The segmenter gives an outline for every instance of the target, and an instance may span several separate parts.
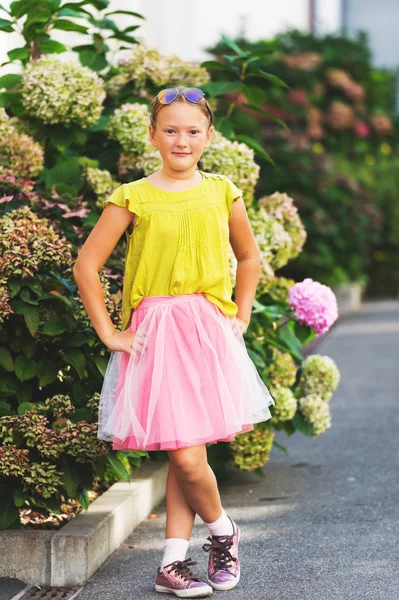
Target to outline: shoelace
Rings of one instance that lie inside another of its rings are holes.
[[[191,557],[183,561],[175,561],[169,565],[164,566],[170,574],[173,571],[175,571],[177,575],[188,581],[199,581],[199,578],[194,574],[192,572],[189,567],[197,564],[197,562],[191,560]]]
[[[236,562],[237,558],[231,555],[230,550],[233,544],[233,540],[231,536],[227,537],[228,538],[219,539],[216,537],[210,537],[206,538],[212,543],[203,545],[203,550],[207,552],[213,550],[213,555],[214,565],[217,570],[223,569],[228,570],[228,568],[232,566],[231,561]]]

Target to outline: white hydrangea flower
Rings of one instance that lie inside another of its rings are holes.
[[[85,170],[85,177],[88,184],[97,196],[96,206],[101,209],[103,208],[103,200],[107,198],[120,184],[119,182],[115,181],[109,171],[91,167],[87,167]]]
[[[329,356],[315,355],[309,355],[303,363],[301,373],[299,384],[299,390],[302,396],[313,395],[319,395],[326,403],[330,400],[340,381],[340,373],[335,362]]]
[[[271,419],[272,423],[282,421],[287,421],[293,418],[297,409],[297,401],[289,387],[285,387],[278,386],[272,388],[271,392],[276,405],[271,408],[273,415]]]
[[[192,87],[200,87],[210,81],[210,76],[207,70],[194,63],[185,61],[175,54],[163,55],[156,50],[148,47],[144,44],[137,44],[131,52],[120,59],[118,66],[118,74],[111,78],[106,85],[108,93],[115,98],[121,89],[129,82],[133,83],[136,92],[146,92],[145,87],[149,81],[156,87],[171,87],[175,85],[188,85]]]
[[[313,428],[313,437],[315,437],[326,431],[331,425],[331,418],[329,406],[319,395],[308,395],[299,399],[299,408],[305,420],[312,424]]]
[[[147,105],[138,103],[127,103],[116,109],[109,121],[107,128],[107,132],[110,138],[118,141],[121,145],[124,151],[139,156],[150,146],[148,131],[148,126],[150,121],[149,112]]]
[[[254,151],[245,144],[234,141],[227,140],[220,132],[215,131],[212,137],[211,145],[204,150],[201,159],[201,164],[204,171],[222,173],[231,179],[243,193],[243,197],[247,207],[252,204],[255,186],[258,180],[260,168],[254,159]]]
[[[0,107],[0,134],[3,140],[4,137],[9,135],[15,131],[15,129],[9,116],[6,112],[4,108]]]
[[[75,58],[67,61],[62,60],[55,54],[41,55],[37,62],[28,64],[23,74],[21,85],[21,96],[22,102],[28,114],[48,124],[65,123],[76,123],[83,127],[88,127],[94,124],[100,117],[102,110],[102,104],[105,98],[105,93],[102,79],[90,68],[81,66]]]

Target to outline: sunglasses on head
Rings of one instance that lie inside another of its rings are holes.
[[[176,88],[169,88],[162,90],[158,93],[157,97],[160,103],[165,105],[171,103],[177,98],[179,94],[179,90]],[[185,98],[189,101],[193,103],[197,103],[205,96],[204,92],[200,89],[195,87],[187,87],[180,91]]]

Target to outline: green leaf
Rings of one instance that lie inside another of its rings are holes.
[[[22,382],[17,389],[15,393],[16,396],[19,404],[31,402],[34,389],[32,385],[29,383],[24,383]]]
[[[17,382],[15,381],[15,377],[13,373],[12,378],[6,374],[3,374],[0,380],[0,392],[8,397],[12,396],[16,393],[17,389]]]
[[[84,376],[85,369],[86,363],[86,358],[84,354],[79,350],[74,348],[69,348],[71,349],[64,350],[62,355],[65,362],[68,364],[72,365],[78,374],[81,380]]]
[[[243,87],[243,91],[248,100],[249,104],[256,105],[262,104],[266,99],[266,92],[262,89],[256,86],[250,86],[246,85]]]
[[[67,331],[68,327],[58,318],[52,318],[45,322],[40,332],[41,334],[48,335],[58,335],[66,331]]]
[[[228,81],[220,81],[218,82],[210,82],[206,84],[203,88],[205,92],[209,93],[210,96],[214,97],[222,95],[228,93],[236,91],[242,90],[244,85],[242,82],[238,81],[234,82]]]
[[[25,342],[22,348],[22,351],[26,358],[30,359],[35,354],[36,346],[35,340],[31,338],[30,338],[25,341]]]
[[[25,381],[33,378],[36,374],[36,361],[26,359],[24,355],[18,355],[15,360],[14,370],[16,375],[20,381]]]
[[[274,438],[273,441],[273,446],[277,447],[280,450],[286,454],[288,454],[288,451],[286,447],[282,445],[280,445]]]
[[[58,16],[61,17],[66,17],[81,18],[86,19],[89,14],[90,16],[90,13],[84,9],[80,7],[79,10],[77,10],[69,8],[63,8],[58,12]]]
[[[16,0],[10,4],[10,11],[12,15],[12,16],[18,19],[22,16],[27,13],[33,3],[33,0]]]
[[[128,43],[135,45],[137,44],[137,39],[134,37],[123,33],[118,30],[117,31],[115,30],[113,34],[114,35],[109,36],[110,39],[115,39]]]
[[[249,136],[240,134],[235,138],[239,141],[243,142],[255,150],[256,153],[274,166],[276,166],[274,161],[271,158],[265,151],[261,145],[255,140]]]
[[[57,365],[54,360],[49,360],[42,358],[37,364],[37,374],[39,387],[42,388],[57,380],[58,370]]]
[[[147,457],[149,456],[147,451],[137,450],[133,451],[131,451],[125,452],[125,453],[128,458],[131,457]]]
[[[306,435],[311,436],[312,436],[313,432],[313,425],[304,419],[299,411],[297,411],[293,419],[292,420],[293,425],[295,426],[296,430],[300,431]]]
[[[66,457],[63,457],[62,462],[62,471],[61,480],[65,488],[70,499],[76,498],[78,490],[79,481],[78,476],[75,465],[66,459]]]
[[[17,507],[14,503],[14,494],[11,495],[1,496],[0,501],[2,508],[0,512],[0,530],[16,527],[20,524],[19,517],[19,512]]]
[[[129,457],[128,459],[130,464],[131,464],[137,468],[140,468],[141,466],[141,458],[139,457]]]
[[[108,125],[110,118],[110,116],[102,115],[96,123],[91,126],[87,128],[87,131],[95,132],[96,131],[105,131]]]
[[[62,512],[60,508],[60,500],[58,495],[57,493],[56,497],[52,497],[47,499],[41,499],[41,505],[45,507],[50,513],[57,514],[62,514]]]
[[[88,510],[90,503],[90,499],[88,495],[88,492],[81,486],[79,486],[78,490],[77,488],[76,498],[80,503],[83,509],[86,511]]]
[[[12,357],[9,351],[5,348],[0,347],[0,366],[4,368],[6,371],[10,372],[14,370],[14,365]]]
[[[13,495],[15,507],[22,507],[25,503],[28,497],[28,493],[24,491],[20,488],[16,488],[18,489],[15,489]]]
[[[87,408],[81,407],[76,409],[73,415],[71,415],[71,419],[73,422],[86,421],[90,422],[91,418],[91,414],[89,410]]]
[[[24,282],[35,294],[41,296],[43,293],[43,288],[40,282],[36,280],[29,280],[25,282]]]
[[[6,19],[0,18],[0,30],[8,32],[12,32],[14,31],[13,26],[13,22]]]
[[[264,370],[266,367],[265,361],[260,357],[258,353],[254,352],[251,348],[247,348],[247,351],[251,359],[254,363],[260,370]]]
[[[4,88],[7,89],[14,88],[21,81],[22,77],[22,75],[16,74],[7,74],[1,77],[0,78],[0,88]]]
[[[257,467],[254,471],[256,474],[263,478],[267,477],[266,476],[264,471],[262,467]]]
[[[257,71],[247,73],[245,77],[245,79],[252,77],[260,77],[267,80],[272,83],[276,86],[285,88],[290,89],[290,86],[288,85],[282,80],[278,77],[272,74],[266,72],[260,69],[255,70]]]
[[[10,61],[19,60],[25,61],[30,59],[30,53],[28,48],[26,47],[19,47],[21,48],[16,48],[8,52],[7,54],[10,59]]]
[[[276,332],[278,336],[287,346],[290,349],[291,353],[301,361],[304,360],[300,351],[301,349],[301,343],[292,330],[288,325],[284,325],[286,326],[280,328]]]
[[[92,4],[99,11],[101,11],[105,9],[109,6],[110,0],[84,0],[83,4]]]
[[[261,312],[272,320],[276,320],[282,317],[285,313],[284,309],[277,305],[269,305],[271,306],[266,306]]]
[[[108,363],[108,359],[106,357],[98,356],[93,356],[93,359],[92,359],[102,376],[103,376],[104,378]]]
[[[0,417],[5,416],[7,416],[11,414],[11,407],[10,403],[9,403],[3,399],[0,399]]]
[[[130,482],[130,476],[124,465],[115,455],[115,453],[110,453],[112,454],[107,455],[107,459],[112,468],[116,474],[120,476],[123,479],[129,482]]]
[[[60,30],[69,31],[73,31],[85,34],[88,32],[89,28],[82,25],[77,24],[67,20],[68,19],[58,19],[52,23],[52,28]]]
[[[20,295],[21,299],[25,302],[32,305],[39,305],[39,301],[37,299],[31,298],[30,293],[31,292],[27,290],[23,290]]]
[[[218,131],[225,137],[228,139],[233,139],[235,135],[233,124],[230,119],[229,119],[225,117],[221,117],[216,119],[215,120],[215,126],[217,130]]]
[[[72,157],[57,164],[52,169],[44,169],[43,173],[45,178],[45,186],[47,191],[50,191],[53,185],[59,193],[59,186],[61,183],[69,186],[75,190],[75,194],[78,194],[81,183],[81,170],[78,161],[76,157]],[[51,140],[55,147],[61,151],[67,147],[68,143],[67,133],[63,132],[63,142],[61,145],[57,145],[57,140],[54,144],[53,136]]]
[[[65,45],[54,40],[46,40],[40,43],[40,50],[44,53],[61,53],[69,51]]]
[[[14,298],[15,296],[20,290],[22,286],[22,282],[19,280],[10,280],[8,281],[8,285],[10,292],[11,298]]]
[[[132,31],[134,31],[140,28],[140,25],[133,25],[135,26],[130,26],[122,30],[122,33],[126,34]]]
[[[258,106],[255,106],[251,104],[245,104],[245,103],[241,105],[247,107],[272,120],[283,127],[285,130],[289,131],[290,129],[285,122],[264,110],[259,108]]]
[[[122,10],[118,10],[110,12],[109,12],[104,15],[106,17],[116,14],[124,14],[134,16],[141,19],[146,20],[146,18],[142,15],[138,13],[130,11]]]
[[[95,71],[100,71],[104,69],[109,65],[104,55],[97,53],[93,51],[83,51],[79,53],[79,59],[82,65],[90,68]]]
[[[240,56],[244,56],[246,53],[232,40],[223,34],[221,35],[222,39],[226,45]]]
[[[27,326],[32,336],[35,336],[37,332],[39,326],[40,320],[40,315],[38,311],[38,310],[32,308],[27,312],[25,312],[24,317]]]
[[[24,402],[19,405],[17,410],[18,414],[22,416],[23,415],[27,412],[28,412],[36,408],[36,406],[34,403],[28,402]]]
[[[65,338],[67,348],[68,347],[78,347],[83,345],[87,343],[89,343],[90,339],[88,336],[82,333],[74,333],[76,334],[72,334]]]
[[[227,72],[236,74],[236,71],[231,68],[230,66],[220,62],[213,60],[208,60],[210,61],[205,61],[201,63],[201,67],[211,71],[213,70],[222,71],[227,71]]]

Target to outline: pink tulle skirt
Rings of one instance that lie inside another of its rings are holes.
[[[266,421],[271,417],[269,408],[274,402],[248,354],[237,320],[226,316],[201,293],[176,296],[153,296],[143,298],[133,313],[129,330],[136,333],[131,354],[113,351],[108,362],[100,397],[98,437],[111,442],[116,450],[171,450],[220,441],[232,441],[237,434],[252,430],[254,423]]]

